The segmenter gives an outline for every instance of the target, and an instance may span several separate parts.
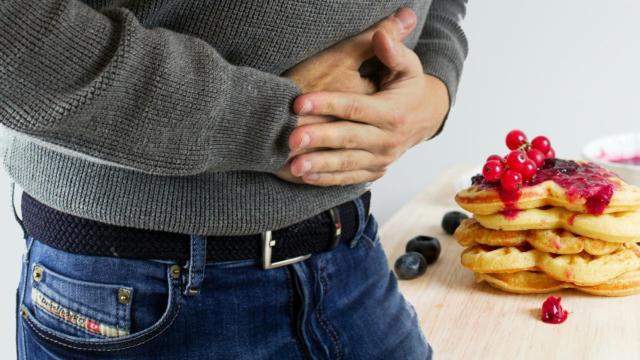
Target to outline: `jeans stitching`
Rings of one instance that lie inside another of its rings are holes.
[[[24,326],[25,325],[20,326],[20,327],[22,334],[22,342],[21,340],[22,353],[24,357],[24,360],[28,360],[28,354],[26,350],[26,330]],[[20,317],[20,320],[22,324],[22,317]]]
[[[366,230],[366,226],[362,233],[361,237],[365,239],[370,248],[374,248],[377,244],[379,241],[379,237],[378,226],[376,222],[375,227],[375,228],[373,232],[374,236],[374,238],[373,238],[367,234]],[[371,218],[371,216],[369,216],[365,225],[369,225],[369,221],[371,221],[376,220]],[[370,224],[373,226],[374,226],[374,224]]]
[[[187,291],[195,287],[196,289],[200,287],[201,283],[204,279],[204,274],[206,263],[206,259],[202,259],[206,253],[206,238],[199,235],[192,235],[190,244],[191,250],[191,258],[189,262],[188,273],[188,282],[185,291]],[[204,242],[204,250],[202,247]]]
[[[363,234],[363,236],[367,241],[370,247],[373,248],[377,245],[379,238],[377,234],[375,234],[377,235],[373,238],[365,234]]]
[[[305,351],[302,339],[299,338],[298,333],[298,328],[300,325],[298,321],[297,315],[294,310],[294,288],[293,279],[291,273],[291,269],[288,267],[286,272],[287,276],[287,284],[289,299],[289,313],[291,317],[292,326],[294,327],[294,332],[293,336],[296,344],[296,346],[301,355],[304,360],[308,359],[307,355]]]
[[[19,301],[21,305],[24,301],[24,298],[26,293],[26,289],[29,277],[29,275],[32,271],[30,265],[31,260],[30,257],[31,250],[34,240],[32,236],[28,235],[26,241],[26,248],[23,254],[22,265],[24,270],[24,274],[22,274],[21,280],[23,284],[20,294],[20,298]]]
[[[343,354],[341,342],[340,341],[336,330],[324,316],[323,308],[323,304],[324,303],[320,302],[316,310],[316,317],[323,328],[327,333],[332,340],[333,343],[336,350],[336,360],[342,359]],[[319,263],[319,278],[323,288],[328,291],[328,283],[325,276],[325,271],[324,264],[321,260]]]

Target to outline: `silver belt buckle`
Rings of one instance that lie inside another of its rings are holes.
[[[262,233],[262,243],[263,247],[262,256],[262,263],[263,269],[271,269],[280,267],[300,262],[305,260],[312,256],[309,254],[287,259],[272,263],[272,249],[276,244],[276,240],[272,238],[272,231],[266,231]]]

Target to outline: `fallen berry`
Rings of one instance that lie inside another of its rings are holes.
[[[568,317],[568,313],[561,305],[561,297],[549,296],[545,301],[542,306],[541,313],[541,320],[546,323],[555,324],[559,324],[565,321]]]
[[[461,221],[468,218],[467,215],[458,211],[450,211],[452,212],[447,212],[444,216],[442,220],[441,225],[444,231],[448,234],[452,235],[458,227],[460,225]]]
[[[413,279],[425,273],[427,269],[427,262],[425,258],[419,253],[415,252],[408,252],[399,257],[396,261],[394,265],[394,269],[396,274],[399,279],[406,280]]]
[[[438,258],[441,252],[441,245],[438,239],[430,236],[416,236],[407,243],[405,249],[406,253],[412,252],[416,252],[420,253],[424,257],[428,264],[434,263]]]

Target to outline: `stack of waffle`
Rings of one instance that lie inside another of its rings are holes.
[[[581,162],[565,162],[553,171],[561,175],[523,188],[517,197],[506,198],[497,188],[478,182],[456,194],[456,202],[463,208],[473,213],[475,218],[464,220],[454,234],[457,241],[465,248],[461,256],[462,265],[474,272],[478,281],[483,281],[504,291],[516,293],[544,293],[569,288],[600,296],[622,296],[640,293],[640,249],[636,243],[640,241],[640,189],[626,183],[613,174],[600,169],[606,178],[588,175],[595,165]],[[571,165],[571,171],[564,171],[567,164]]]

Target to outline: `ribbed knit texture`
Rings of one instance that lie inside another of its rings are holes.
[[[430,1],[335,0],[320,2],[280,1],[134,0],[5,0],[0,2],[0,119],[3,125],[21,134],[10,141],[3,163],[10,176],[36,199],[59,210],[87,218],[118,225],[177,232],[218,235],[248,234],[286,226],[362,194],[369,184],[325,188],[287,183],[270,174],[284,165],[288,155],[287,140],[297,121],[290,104],[301,92],[295,83],[279,75],[295,64],[341,40],[357,34],[403,5],[411,7],[418,15],[418,29],[404,41],[420,55],[426,71],[442,78],[454,95],[467,49],[459,23],[464,11],[464,0],[434,0],[435,15],[429,12]],[[424,25],[429,13],[429,27]]]

